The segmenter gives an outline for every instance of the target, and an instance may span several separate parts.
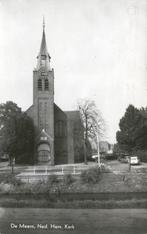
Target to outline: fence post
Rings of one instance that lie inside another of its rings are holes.
[[[64,171],[62,166],[62,174],[64,174]]]
[[[76,170],[74,165],[73,175],[74,174],[76,174]]]

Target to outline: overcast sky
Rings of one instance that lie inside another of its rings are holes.
[[[36,65],[36,57],[39,52],[42,34],[42,20],[44,14],[46,27],[45,27],[48,50],[51,56],[51,65],[54,69],[55,73],[55,103],[64,110],[71,110],[76,109],[77,101],[82,98],[86,98],[94,100],[98,108],[102,113],[107,123],[107,139],[111,142],[115,142],[115,136],[120,118],[123,116],[128,105],[132,104],[139,108],[147,106],[147,0],[0,0],[0,103],[8,100],[12,100],[25,110],[32,104],[32,80],[33,70]]]

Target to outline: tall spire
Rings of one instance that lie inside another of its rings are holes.
[[[40,49],[40,51],[37,57],[38,61],[37,62],[37,69],[39,69],[41,67],[45,67],[49,70],[51,70],[50,67],[50,60],[51,58],[48,52],[47,47],[46,41],[45,28],[45,20],[43,16],[43,31],[41,44]]]

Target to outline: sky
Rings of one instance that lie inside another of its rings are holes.
[[[12,100],[25,111],[32,103],[33,87],[32,89],[33,75],[33,71],[37,62],[36,58],[40,48],[42,33],[43,15],[45,18],[45,28],[48,51],[51,57],[51,65],[54,69],[55,77],[55,103],[64,110],[72,110],[77,109],[77,102],[81,99],[87,99],[94,100],[96,104],[107,124],[107,130],[105,139],[112,143],[116,142],[116,131],[119,130],[119,120],[123,116],[128,105],[131,104],[138,108],[147,107],[147,0],[10,0],[0,0],[0,103]]]

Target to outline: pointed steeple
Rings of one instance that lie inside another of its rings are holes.
[[[37,57],[37,69],[41,68],[39,67],[44,67],[48,70],[51,70],[50,65],[50,60],[51,58],[48,52],[47,47],[46,41],[45,28],[45,21],[43,17],[43,31],[41,44],[40,49],[40,51]]]

